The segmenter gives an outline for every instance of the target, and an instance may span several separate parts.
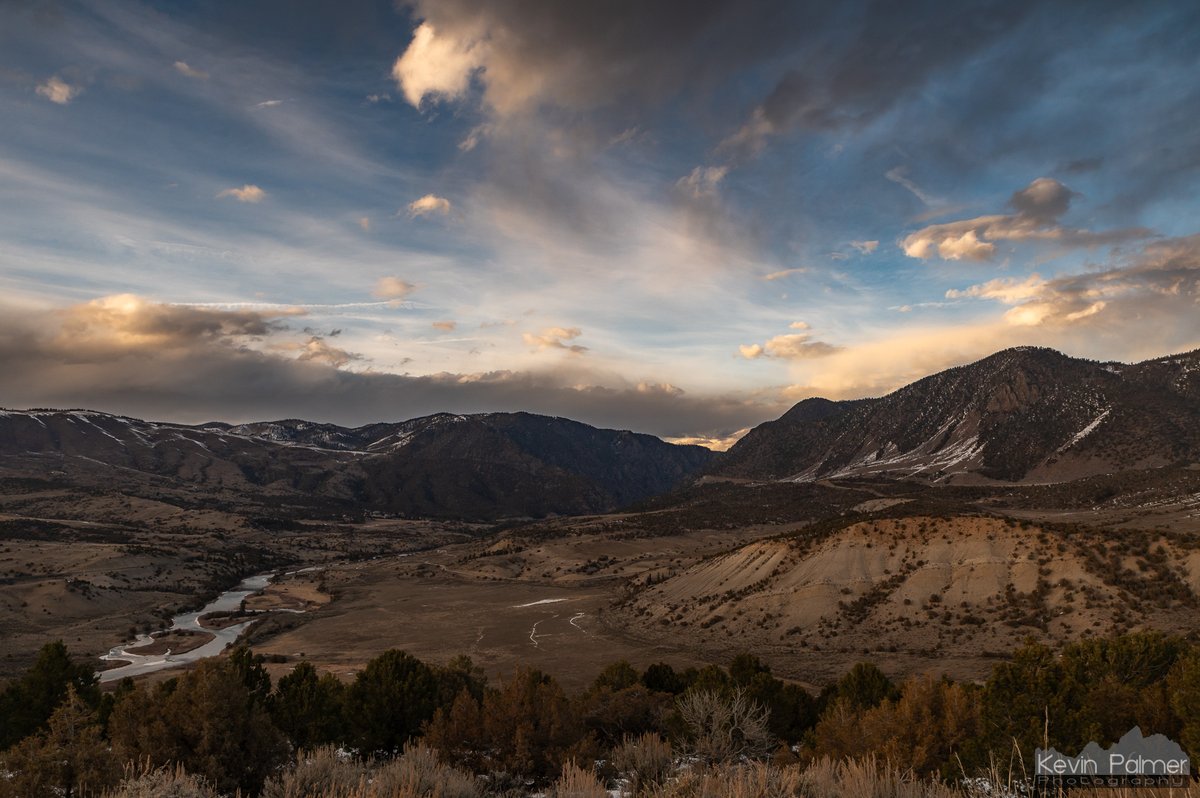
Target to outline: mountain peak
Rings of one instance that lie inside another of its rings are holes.
[[[1060,481],[1089,475],[1197,460],[1200,452],[1200,359],[1192,352],[1129,366],[1076,359],[1048,347],[1013,347],[966,365],[933,374],[880,398],[841,402],[813,399],[798,403],[779,419],[754,429],[733,447],[717,465],[718,474],[743,478],[808,480],[875,475],[937,481]]]

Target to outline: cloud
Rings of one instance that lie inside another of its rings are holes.
[[[878,248],[879,242],[878,240],[865,240],[863,241],[850,241],[849,245],[861,254],[868,255],[872,253]]]
[[[685,392],[683,389],[669,383],[661,382],[655,382],[641,381],[635,386],[635,390],[641,394],[661,394],[671,396],[682,396]]]
[[[728,172],[728,167],[724,166],[697,166],[686,176],[678,180],[676,185],[685,195],[695,199],[699,199],[715,197],[717,193],[717,188]]]
[[[838,352],[842,348],[820,341],[813,340],[809,333],[793,333],[775,336],[762,344],[743,345],[739,347],[740,354],[747,359],[757,359],[761,357],[777,358],[788,360],[799,360],[826,357]]]
[[[907,98],[939,73],[985,51],[988,46],[1015,28],[1035,4],[1019,2],[974,4],[962,13],[943,14],[933,5],[902,3],[866,3],[856,9],[863,22],[853,26],[842,25],[833,17],[841,6],[816,3],[796,4],[792,11],[798,18],[783,23],[791,33],[790,49],[794,66],[785,69],[763,101],[752,110],[746,121],[720,145],[736,159],[757,156],[772,138],[796,130],[821,132],[861,129]],[[776,8],[759,10],[763,26],[780,23]]]
[[[561,349],[577,355],[588,351],[587,347],[581,345],[566,343],[579,337],[583,332],[577,327],[566,328],[560,327],[543,328],[539,333],[522,333],[522,339],[526,345],[534,347],[539,350],[550,349]]]
[[[395,276],[385,276],[378,280],[373,290],[373,295],[382,299],[391,300],[401,300],[417,289],[416,285]]]
[[[191,67],[189,64],[181,60],[174,62],[173,66],[178,72],[187,77],[195,79],[204,80],[209,79],[209,73],[205,71]]]
[[[1200,235],[1154,242],[1121,265],[1105,270],[1045,279],[1035,273],[1024,280],[996,279],[960,290],[949,290],[945,296],[949,299],[975,298],[991,300],[1013,307],[1004,314],[1004,321],[1012,326],[1031,327],[1075,326],[1081,323],[1115,325],[1121,320],[1156,317],[1165,325],[1178,324],[1181,318],[1195,313],[1200,299]]]
[[[255,110],[267,109],[268,108],[277,107],[283,104],[285,100],[279,99],[268,99],[270,100],[261,101],[256,103],[251,107]]]
[[[253,310],[227,310],[160,303],[132,294],[123,294],[104,297],[55,312],[59,325],[49,345],[75,350],[83,357],[98,361],[115,358],[147,348],[167,352],[196,345],[241,346],[249,339],[262,339],[284,328],[284,318],[303,315],[302,311],[283,307],[270,313]]]
[[[1042,177],[1034,180],[1025,188],[1014,192],[1010,200],[1010,205],[1016,210],[1018,215],[1025,218],[1051,224],[1068,211],[1072,198],[1080,196],[1055,179]]]
[[[599,426],[643,431],[666,436],[724,436],[783,413],[789,403],[775,392],[692,395],[660,383],[601,384],[593,373],[560,364],[543,372],[502,370],[415,376],[343,369],[361,356],[330,345],[327,336],[306,334],[298,340],[286,325],[295,311],[224,310],[165,304],[129,295],[104,298],[47,312],[4,305],[0,313],[0,373],[6,374],[4,403],[11,407],[81,407],[192,424],[219,419],[236,422],[291,417],[351,425],[405,419],[438,412],[524,411],[569,417]]]
[[[999,278],[961,290],[952,289],[947,291],[945,295],[947,299],[976,298],[984,298],[997,300],[1009,304],[1024,301],[1037,296],[1043,291],[1046,283],[1039,275],[1033,274],[1021,282],[1011,278]]]
[[[747,427],[738,430],[729,435],[711,436],[693,436],[671,437],[664,438],[667,442],[679,445],[697,445],[716,451],[726,451],[749,432],[751,428]]]
[[[82,87],[69,84],[57,76],[53,76],[36,86],[36,94],[44,97],[55,104],[66,105],[79,96],[83,91]]]
[[[747,61],[749,53],[771,52],[779,35],[757,36],[759,50],[747,49],[761,25],[752,24],[732,0],[702,0],[696,3],[663,2],[607,7],[562,3],[551,0],[501,0],[481,6],[466,0],[419,0],[413,5],[421,22],[391,72],[404,98],[416,108],[429,101],[464,99],[469,95],[473,79],[479,82],[483,102],[494,115],[505,117],[548,105],[580,111],[630,96],[655,97],[704,71],[718,71],[722,62]],[[696,45],[708,41],[703,53]]]
[[[365,99],[369,104],[390,103],[392,100],[391,95],[387,93],[373,93],[367,95]]]
[[[794,329],[802,330],[806,330],[810,329],[810,325],[803,321],[795,321],[789,324],[789,328]]]
[[[460,35],[440,35],[434,25],[424,21],[417,28],[409,45],[393,65],[392,76],[405,98],[411,105],[418,107],[428,98],[456,99],[466,94],[472,74],[483,66],[487,48],[483,43]]]
[[[358,226],[365,232],[369,232],[371,229],[371,220],[369,216],[364,216],[357,219]]]
[[[908,168],[904,166],[897,166],[885,173],[885,178],[902,186],[919,199],[923,203],[928,206],[936,206],[941,204],[940,200],[928,194],[919,186],[913,181],[907,177]]]
[[[1095,171],[1101,168],[1105,159],[1099,156],[1083,158],[1070,160],[1062,164],[1059,168],[1063,171],[1070,174],[1083,174]]]
[[[344,366],[354,361],[363,359],[361,355],[330,345],[322,336],[312,336],[297,348],[297,360],[322,363],[337,368]]]
[[[806,267],[798,267],[772,272],[763,276],[762,279],[768,281],[773,281],[786,278],[794,275],[803,274],[807,274],[810,270]]]
[[[407,207],[409,217],[418,217],[433,214],[447,215],[452,209],[451,203],[448,199],[431,194],[427,194],[410,203]]]
[[[452,320],[447,320],[443,321],[438,321],[432,322],[431,326],[435,329],[448,332],[453,331],[457,328],[457,322]]]
[[[1100,232],[1065,227],[1059,219],[1068,212],[1072,199],[1079,195],[1053,178],[1041,177],[1011,196],[1009,203],[1014,213],[987,215],[965,220],[928,226],[905,237],[900,245],[907,256],[925,260],[935,255],[945,260],[987,261],[996,255],[996,241],[1037,241],[1052,242],[1069,247],[1091,247],[1145,238],[1154,234],[1145,228],[1131,228]]]
[[[267,192],[258,186],[251,184],[246,184],[239,188],[230,188],[223,190],[217,194],[217,198],[225,198],[230,197],[245,203],[259,203],[267,196]]]

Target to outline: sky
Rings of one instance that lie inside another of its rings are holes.
[[[438,413],[526,410],[721,447],[805,397],[870,397],[1012,345],[1050,346],[1079,357],[1129,362],[1200,348],[1200,4],[1167,2],[624,0],[585,4],[554,0],[260,1],[6,0],[0,3],[0,406],[79,407],[189,423],[298,417],[351,425]]]

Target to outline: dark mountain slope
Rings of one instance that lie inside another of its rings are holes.
[[[60,482],[83,487],[186,485],[197,489],[226,491],[253,500],[324,502],[410,515],[480,519],[605,511],[669,490],[709,465],[714,453],[700,447],[670,445],[652,436],[590,427],[570,420],[524,414],[436,415],[394,424],[374,424],[352,429],[297,420],[238,425],[212,423],[197,427],[157,423],[87,411],[4,411],[0,416],[0,476],[51,477]]]
[[[802,401],[777,420],[753,429],[716,464],[713,474],[738,478],[807,480],[871,475],[938,480],[981,478],[1008,481],[1063,481],[1100,473],[1153,467],[1200,459],[1200,351],[1131,365],[1079,360],[1050,349],[1019,348],[1002,351],[975,363],[935,374],[880,398],[840,402],[816,399]]]

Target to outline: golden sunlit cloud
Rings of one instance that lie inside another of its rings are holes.
[[[82,93],[82,87],[69,84],[57,76],[53,76],[36,87],[36,93],[54,103],[65,106]]]
[[[798,267],[773,272],[763,276],[762,280],[773,281],[786,278],[794,275],[807,274],[810,270],[806,267]]]
[[[826,357],[839,351],[840,348],[821,341],[814,341],[809,333],[795,333],[775,336],[762,344],[743,345],[739,347],[740,354],[747,359],[757,359],[761,357],[768,357],[792,360]],[[808,329],[806,324],[799,322],[804,327],[795,327],[795,323],[789,326],[798,329]]]
[[[451,210],[451,203],[448,199],[431,194],[427,194],[408,204],[407,209],[409,216],[416,217],[434,214],[447,215]]]
[[[229,188],[222,191],[217,194],[217,198],[233,198],[240,202],[249,203],[256,203],[260,202],[267,196],[267,192],[258,186],[251,184],[246,184],[239,188]]]
[[[1007,241],[1019,242],[1030,241],[1054,242],[1064,246],[1091,247],[1148,237],[1152,231],[1142,228],[1095,232],[1063,226],[1059,220],[1069,209],[1076,193],[1055,179],[1042,177],[1012,195],[1008,203],[1015,213],[986,215],[970,219],[927,226],[905,237],[899,244],[906,256],[924,260],[936,255],[945,261],[989,261],[997,253],[996,242]]]
[[[698,445],[716,451],[726,451],[749,432],[751,428],[747,427],[738,430],[730,435],[720,436],[698,436],[664,437],[665,441],[678,445]]]
[[[588,347],[576,344],[566,343],[579,337],[582,333],[581,328],[548,327],[537,333],[522,333],[522,339],[526,345],[534,347],[538,350],[551,349],[560,349],[576,355],[582,354],[588,351]]]
[[[384,276],[377,281],[373,290],[373,295],[381,299],[399,300],[404,298],[416,290],[417,286],[396,276]]]

